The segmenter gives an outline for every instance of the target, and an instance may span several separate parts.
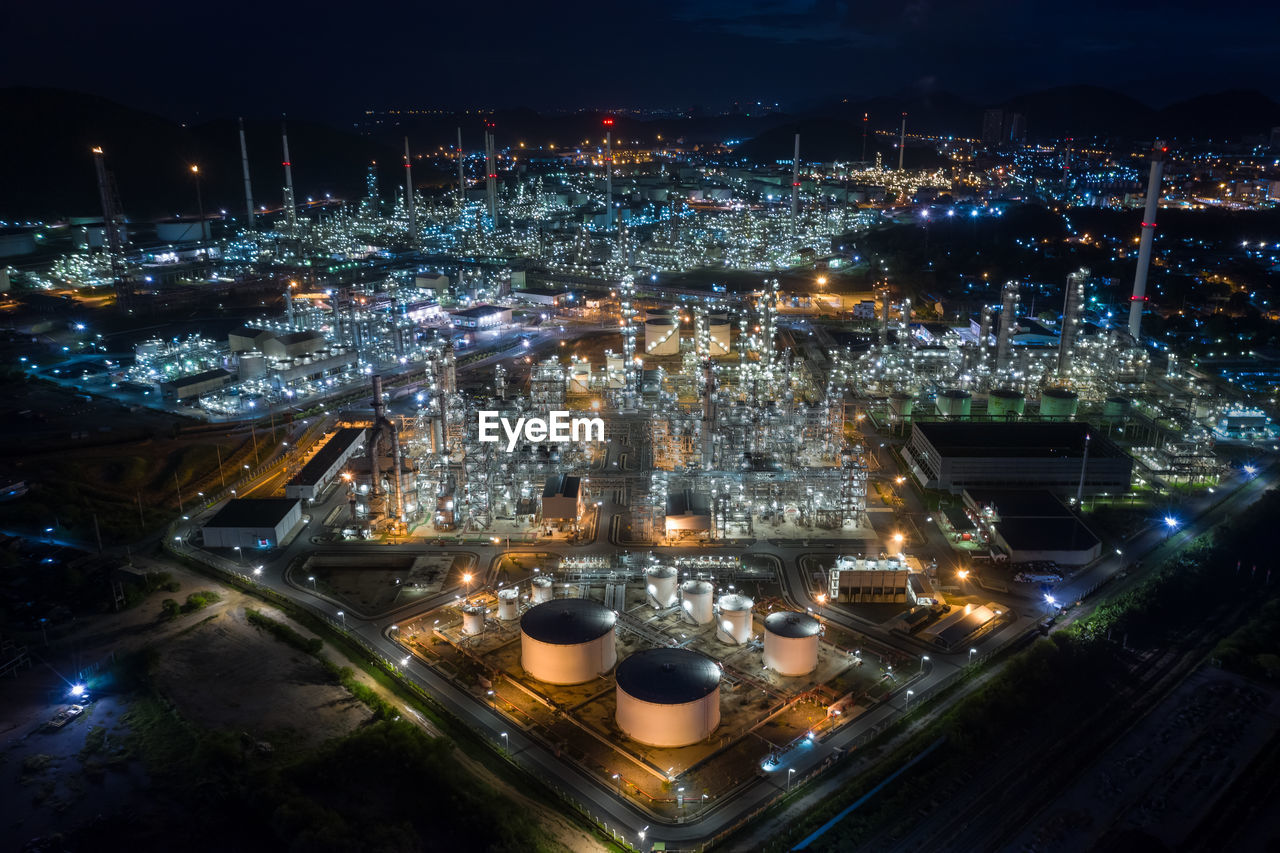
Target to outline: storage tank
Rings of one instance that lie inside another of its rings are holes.
[[[521,618],[521,665],[532,677],[549,684],[569,685],[584,683],[608,672],[616,664],[617,656],[614,628],[617,614],[600,604],[586,599],[564,598],[537,605],[526,611]]]
[[[486,612],[485,606],[468,604],[462,606],[463,620],[463,634],[467,636],[474,636],[483,632]]]
[[[707,320],[709,336],[709,355],[714,356],[726,355],[730,353],[731,339],[731,325],[726,315],[712,315]]]
[[[645,353],[657,356],[678,354],[680,341],[678,321],[670,317],[658,317],[645,321]]]
[[[764,666],[784,676],[799,676],[808,675],[816,669],[818,661],[820,623],[818,619],[806,613],[787,611],[771,613],[765,620],[763,659]]]
[[[1078,406],[1078,394],[1071,390],[1063,388],[1052,388],[1043,390],[1040,405],[1040,414],[1043,419],[1069,420],[1075,416]]]
[[[970,416],[972,397],[968,391],[957,389],[947,389],[938,394],[936,400],[937,413],[944,417],[953,418],[966,418]]]
[[[992,417],[1005,418],[1014,418],[1019,417],[1025,413],[1026,400],[1024,395],[1017,390],[1005,388],[999,388],[991,391],[988,396],[988,415]]]
[[[646,591],[654,604],[659,609],[663,609],[673,606],[677,603],[677,570],[670,566],[657,566],[649,569],[645,575]]]
[[[713,588],[709,581],[699,580],[688,580],[681,585],[682,611],[685,618],[695,624],[702,625],[711,623],[714,619],[712,600]]]
[[[551,578],[547,576],[536,576],[532,582],[532,600],[535,605],[544,603],[554,599],[554,593],[553,582]]]
[[[622,732],[632,739],[651,746],[672,748],[691,745],[708,738],[720,722],[719,684],[721,673],[719,666],[710,658],[685,648],[655,648],[641,651],[626,658],[618,667],[616,675],[616,721]]]
[[[1105,421],[1120,421],[1126,419],[1129,415],[1131,403],[1129,399],[1121,396],[1107,397],[1104,403],[1102,416]]]
[[[499,591],[497,595],[498,601],[498,616],[501,621],[512,621],[519,617],[519,594],[517,588],[507,588]]]
[[[718,631],[721,639],[738,644],[742,644],[750,641],[753,631],[752,618],[753,600],[749,597],[735,592],[720,596],[718,603],[720,613]]]
[[[901,421],[909,421],[913,412],[915,400],[913,396],[909,394],[898,392],[891,396],[889,402],[889,410],[894,419]]]
[[[261,353],[241,353],[237,360],[238,375],[241,380],[260,378],[266,375],[266,359]]]

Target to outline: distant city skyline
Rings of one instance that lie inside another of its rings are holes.
[[[777,102],[785,111],[844,96],[853,99],[904,93],[950,92],[987,104],[1040,88],[1077,84],[1107,86],[1156,107],[1190,96],[1226,89],[1253,89],[1280,99],[1280,80],[1270,39],[1280,28],[1280,8],[1227,0],[1211,10],[1182,0],[1155,7],[1134,0],[1024,6],[1001,0],[948,4],[919,0],[903,5],[857,5],[836,0],[700,0],[651,3],[644,9],[577,4],[483,9],[455,4],[433,7],[406,4],[312,5],[303,10],[233,2],[216,8],[141,2],[125,11],[109,4],[21,4],[8,11],[9,40],[0,85],[50,86],[92,93],[181,120],[284,112],[336,122],[355,121],[366,109],[493,107],[674,109],[701,105],[715,112],[734,102]],[[1187,38],[1190,17],[1195,19],[1195,42]]]

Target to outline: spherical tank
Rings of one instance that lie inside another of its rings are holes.
[[[620,729],[629,737],[644,744],[660,747],[682,747],[708,738],[720,722],[719,684],[721,672],[719,666],[710,658],[687,649],[675,648],[655,648],[641,651],[629,656],[619,665],[616,676],[616,720]]]
[[[554,597],[554,593],[553,582],[551,578],[546,576],[538,576],[533,579],[532,584],[532,600],[534,604],[539,604],[551,601]]]
[[[671,317],[661,317],[647,320],[645,324],[645,352],[651,355],[674,355],[679,353],[680,334],[678,322]]]
[[[714,618],[712,602],[713,587],[709,582],[701,580],[688,580],[681,585],[682,603],[683,614],[686,619],[696,624],[703,625],[711,623]]]
[[[818,659],[820,622],[807,613],[781,611],[770,614],[765,620],[763,664],[783,676],[800,676],[809,674],[817,667]]]
[[[970,392],[959,389],[947,389],[938,394],[936,400],[937,413],[945,417],[962,418],[970,416],[972,398]]]
[[[1068,389],[1060,388],[1051,388],[1043,391],[1040,404],[1040,413],[1042,418],[1061,419],[1065,420],[1075,417],[1078,405],[1078,394]]]
[[[600,604],[586,599],[564,598],[533,606],[521,616],[521,666],[534,678],[550,684],[570,685],[587,682],[609,671],[616,663],[617,655],[614,631],[617,614]]]
[[[486,610],[483,606],[477,605],[465,605],[462,607],[463,617],[463,634],[469,636],[474,636],[483,633]]]
[[[677,572],[672,566],[658,566],[649,569],[645,575],[646,591],[655,604],[661,610],[675,605],[677,601]]]
[[[512,621],[519,617],[519,597],[518,590],[514,588],[509,588],[500,590],[497,595],[498,601],[498,616],[501,621]]]
[[[1021,416],[1025,411],[1025,396],[1020,392],[1013,389],[1006,389],[998,388],[991,391],[988,397],[988,415],[992,417],[1000,417]]]
[[[720,633],[731,642],[741,644],[748,642],[753,634],[752,615],[753,601],[750,597],[735,593],[720,596],[718,603],[720,614],[718,628]]]

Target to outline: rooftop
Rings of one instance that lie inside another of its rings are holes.
[[[525,612],[521,618],[521,631],[533,639],[553,645],[574,645],[591,641],[613,630],[617,617],[613,611],[596,602],[578,598],[563,598],[539,604]]]
[[[337,460],[356,442],[360,441],[366,431],[362,428],[344,428],[338,430],[333,437],[319,449],[290,482],[291,485],[314,485],[319,483]]]
[[[203,526],[207,528],[273,527],[279,524],[300,503],[298,499],[286,498],[252,499],[240,498],[229,501]]]
[[[967,423],[925,421],[913,423],[913,430],[918,431],[943,456],[966,457],[1082,457],[1086,436],[1090,436],[1090,458],[1124,458],[1124,452],[1086,423],[1070,422]]]
[[[618,688],[638,700],[658,704],[674,705],[693,702],[704,697],[718,688],[721,674],[720,669],[712,659],[691,650],[679,648],[655,648],[639,651],[629,656],[617,666],[616,681]]]
[[[561,475],[554,475],[547,478],[544,484],[543,498],[558,497],[564,497],[574,499],[578,497],[581,478],[577,476]]]
[[[1011,549],[1019,551],[1089,551],[1099,544],[1097,537],[1083,524],[1073,517],[1059,518],[1009,518],[1001,520],[996,526],[1000,536]]]
[[[818,635],[820,628],[820,624],[818,619],[806,613],[784,611],[780,611],[768,615],[765,619],[765,628],[769,633],[786,638],[801,638]]]
[[[967,489],[966,493],[968,500],[979,509],[991,507],[1000,518],[1069,518],[1073,515],[1054,494],[1047,490],[1030,490],[1022,491],[987,489]]]

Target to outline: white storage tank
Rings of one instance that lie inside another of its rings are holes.
[[[754,602],[750,597],[736,593],[729,593],[720,597],[718,604],[720,612],[718,631],[722,639],[732,643],[741,644],[748,642],[753,634],[752,613]]]
[[[763,659],[764,666],[784,676],[797,676],[808,675],[816,669],[818,661],[820,621],[807,613],[784,611],[771,613],[765,620]]]
[[[536,576],[532,582],[532,600],[535,605],[544,603],[554,599],[554,593],[553,582],[551,578],[547,576]]]
[[[682,605],[682,611],[685,618],[695,624],[702,625],[711,623],[714,619],[712,596],[714,591],[710,582],[702,580],[688,580],[681,585]]]
[[[683,747],[709,738],[720,722],[719,667],[712,659],[687,649],[677,648],[655,648],[638,652],[625,659],[618,667],[616,678],[616,722],[625,735],[641,743],[658,747]]]
[[[645,321],[645,350],[647,354],[658,356],[679,354],[680,337],[678,321],[670,317],[659,317]]]
[[[501,621],[512,621],[519,617],[519,594],[517,589],[513,588],[509,588],[500,590],[497,595],[498,601],[498,616]]]
[[[670,566],[656,566],[646,571],[645,578],[646,590],[651,600],[658,609],[663,609],[673,606],[677,603],[677,570]]]
[[[468,604],[462,606],[463,620],[463,634],[467,636],[474,636],[483,632],[486,612],[485,606]]]
[[[713,315],[708,318],[709,346],[709,353],[712,357],[730,354],[731,330],[731,325],[727,315]]]
[[[614,630],[617,614],[600,604],[586,599],[564,598],[538,605],[525,612],[521,618],[521,665],[532,677],[549,684],[569,685],[587,682],[608,672],[618,660]]]

